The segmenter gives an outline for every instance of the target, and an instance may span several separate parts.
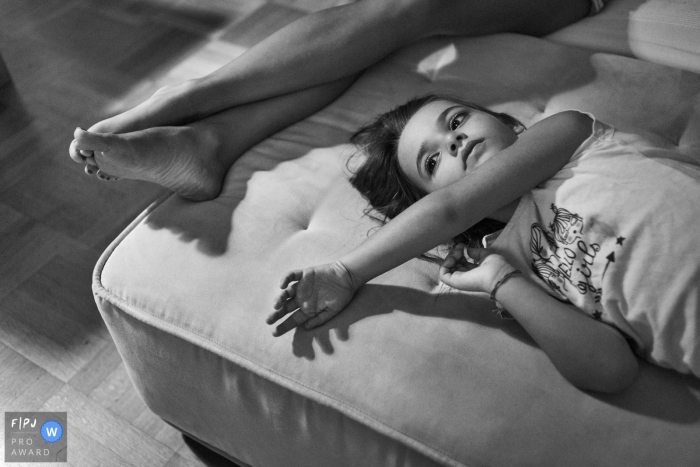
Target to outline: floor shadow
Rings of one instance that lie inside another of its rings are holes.
[[[105,109],[113,107],[115,100],[123,101],[127,107],[131,107],[154,92],[156,79],[210,40],[213,33],[236,20],[234,14],[198,9],[174,2],[139,1],[111,2],[104,0],[79,2],[48,2],[53,5],[45,11],[40,4],[11,8],[0,16],[0,46],[8,68],[32,115],[39,117],[55,114],[62,115],[71,129],[77,126],[88,126],[108,116]]]
[[[152,75],[154,71],[164,69],[194,49],[209,40],[209,35],[236,19],[217,12],[189,7],[180,3],[153,2],[143,0],[121,4],[95,2],[76,5],[49,17],[36,27],[37,38],[49,42],[68,56],[79,56],[80,63],[88,68],[111,69],[139,81]]]
[[[188,446],[198,459],[208,467],[245,467],[241,464],[235,463],[226,457],[216,452],[188,436],[184,434],[182,436],[185,443]]]
[[[27,110],[22,98],[13,82],[10,81],[0,87],[0,141],[5,141],[31,125],[33,118]]]

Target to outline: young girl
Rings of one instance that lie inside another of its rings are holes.
[[[700,301],[700,251],[695,238],[700,228],[700,167],[676,150],[652,144],[635,135],[623,134],[583,113],[568,110],[548,117],[526,130],[516,119],[453,98],[430,96],[412,101],[382,116],[355,135],[369,159],[351,180],[379,213],[392,220],[360,246],[334,263],[290,272],[284,277],[269,324],[292,312],[291,316],[276,328],[276,336],[305,322],[307,329],[323,323],[341,311],[359,287],[372,278],[457,236],[473,244],[476,238],[496,228],[492,220],[506,224],[502,231],[485,236],[485,248],[473,248],[458,244],[443,262],[439,275],[443,283],[465,291],[484,292],[510,312],[537,342],[565,378],[582,389],[610,392],[621,391],[635,379],[638,369],[635,353],[659,365],[700,376],[700,347],[696,342]]]

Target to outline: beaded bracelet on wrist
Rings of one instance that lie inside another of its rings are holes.
[[[506,274],[496,283],[491,292],[490,295],[491,300],[496,301],[495,295],[497,291],[508,279],[517,274],[521,274],[523,273],[519,270],[516,269]]]

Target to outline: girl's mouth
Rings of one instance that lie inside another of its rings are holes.
[[[471,140],[467,142],[464,148],[461,156],[464,166],[465,171],[467,167],[467,160],[474,150],[476,146],[483,142],[485,138],[480,138],[475,140]]]

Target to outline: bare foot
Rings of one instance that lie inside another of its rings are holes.
[[[219,193],[227,170],[218,159],[218,143],[214,135],[204,130],[186,127],[160,127],[120,134],[97,133],[80,129],[75,129],[72,147],[77,151],[93,154],[94,161],[99,171],[112,177],[149,181],[174,191],[184,198],[200,201],[215,198]]]
[[[189,93],[195,82],[194,79],[175,86],[166,86],[159,89],[148,99],[130,110],[101,121],[91,126],[88,131],[96,133],[124,133],[158,127],[178,125],[197,118],[191,106]],[[85,171],[90,175],[96,174],[100,178],[104,180],[114,180],[118,177],[99,169],[91,151],[85,150],[79,151],[75,146],[74,140],[69,149],[69,154],[74,161],[86,164]]]
[[[127,111],[94,124],[88,130],[92,132],[103,133],[125,133],[157,127],[181,125],[202,118],[194,110],[190,103],[190,92],[196,80],[191,80],[174,86],[166,86],[159,89],[148,99],[135,107]]]

